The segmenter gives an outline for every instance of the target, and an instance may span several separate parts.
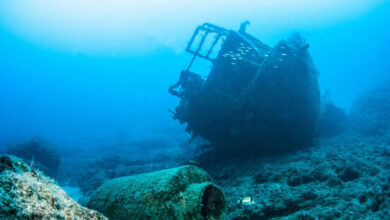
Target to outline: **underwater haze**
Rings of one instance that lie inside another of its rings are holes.
[[[0,0],[0,219],[114,219],[229,219],[233,220],[266,219],[389,219],[390,213],[390,0],[209,0]]]
[[[180,71],[189,61],[191,57],[183,51],[196,25],[206,22],[237,30],[240,23],[246,20],[250,21],[247,31],[267,44],[274,45],[282,38],[287,38],[291,33],[300,32],[310,43],[310,51],[319,72],[321,92],[329,91],[333,102],[348,110],[354,98],[365,89],[382,81],[388,76],[389,62],[388,62],[390,5],[387,1],[374,0],[344,1],[277,1],[269,2],[250,1],[177,1],[88,1],[59,0],[55,1],[14,0],[0,2],[0,48],[2,54],[0,58],[0,122],[0,144],[13,139],[24,138],[35,135],[41,135],[63,146],[75,145],[92,146],[100,142],[114,139],[121,135],[140,136],[152,134],[155,130],[169,129],[179,133],[178,123],[172,120],[168,110],[176,105],[177,100],[168,94],[167,88],[177,80]]]

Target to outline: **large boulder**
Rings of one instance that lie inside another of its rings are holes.
[[[350,114],[351,127],[356,130],[362,133],[370,135],[381,135],[390,134],[390,80],[374,88],[368,90],[360,95],[354,102],[351,109]]]
[[[209,175],[203,170],[194,166],[183,166],[176,168],[169,169],[143,174],[118,178],[108,181],[98,188],[92,196],[88,204],[88,207],[98,210],[111,219],[119,220],[134,219],[218,219],[225,215],[225,199],[222,192],[212,181]]]
[[[40,169],[47,175],[53,178],[57,176],[58,169],[60,165],[61,161],[61,156],[55,145],[47,140],[40,137],[32,137],[29,141],[17,144],[7,146],[4,153],[14,155],[22,159],[31,164],[36,168]]]
[[[55,184],[55,182],[40,172],[35,170],[21,160],[11,155],[0,155],[0,219],[9,220],[19,219],[20,220],[63,219],[84,219],[105,220],[108,218],[97,212],[81,206],[67,195],[65,191]]]

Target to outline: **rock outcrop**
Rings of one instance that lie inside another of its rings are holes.
[[[106,220],[107,218],[98,212],[83,207],[68,196],[65,191],[55,184],[55,182],[40,172],[35,170],[20,159],[9,155],[0,155],[0,219],[9,220],[15,220],[13,219],[24,220],[61,219],[81,219]]]
[[[355,101],[351,109],[350,114],[350,119],[352,128],[364,134],[373,135],[390,135],[390,80],[375,88],[369,90],[360,95]]]

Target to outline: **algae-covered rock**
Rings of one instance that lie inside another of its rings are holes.
[[[66,192],[56,185],[54,181],[27,165],[21,160],[13,156],[7,155],[0,155],[0,219],[10,220],[19,219],[23,220],[40,219],[93,219],[97,220],[108,219],[99,213],[81,206],[67,195]]]
[[[98,210],[111,219],[121,220],[122,219],[218,219],[225,215],[225,199],[221,189],[211,182],[212,180],[208,174],[203,170],[194,166],[184,166],[175,168],[143,174],[118,178],[108,181],[98,188],[89,201],[88,207]]]

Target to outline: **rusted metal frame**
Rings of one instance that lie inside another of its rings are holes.
[[[212,53],[212,52],[215,46],[222,37],[228,35],[229,31],[225,29],[209,23],[205,23],[202,25],[197,27],[194,32],[187,46],[186,51],[194,55],[191,60],[186,70],[187,71],[182,71],[179,80],[174,85],[169,88],[169,92],[174,95],[179,96],[180,96],[179,92],[175,91],[174,89],[178,87],[185,82],[191,67],[197,56],[198,57],[203,58],[212,62],[215,61],[208,56]],[[218,34],[215,38],[211,46],[206,55],[199,54],[200,50],[201,50],[206,39],[209,33],[216,33]],[[196,51],[191,50],[191,47],[196,37],[199,33],[201,31],[205,31],[205,33],[200,42]]]
[[[201,40],[196,51],[194,52],[189,49],[188,49],[189,48],[192,44],[192,42],[191,41],[187,49],[189,53],[194,54],[194,55],[187,68],[187,71],[191,70],[190,69],[190,68],[198,55],[200,57],[206,57],[204,56],[199,54],[200,50],[201,50],[204,43],[206,39],[208,34],[209,34],[209,30],[207,29],[205,29],[205,34],[203,35]],[[204,58],[209,60],[212,61],[209,58]],[[199,31],[196,31],[196,33],[197,35]],[[194,39],[195,38],[191,39],[193,41]]]
[[[186,51],[196,56],[194,57],[199,56],[200,58],[204,58],[212,62],[214,61],[209,56],[212,52],[215,46],[221,38],[223,36],[228,34],[228,30],[225,29],[209,23],[204,23],[204,24],[196,28],[187,46]],[[209,33],[216,33],[218,34],[212,44],[206,55],[199,54],[200,51],[203,46],[204,42],[206,39]],[[205,31],[205,35],[202,38],[201,42],[200,42],[197,50],[195,51],[191,50],[191,47],[196,37],[199,33],[201,31]],[[191,66],[195,59],[193,59],[195,58],[193,58],[190,63],[190,67]]]
[[[187,45],[186,51],[189,52],[191,52],[191,49],[190,49],[193,42],[201,29],[203,29],[202,26],[198,26],[195,30],[190,40]]]
[[[214,48],[219,41],[221,39],[222,35],[223,34],[219,33],[218,34],[215,38],[211,46],[206,55],[206,57],[210,59],[210,60],[214,60],[215,59],[211,59],[209,56],[212,52]]]

